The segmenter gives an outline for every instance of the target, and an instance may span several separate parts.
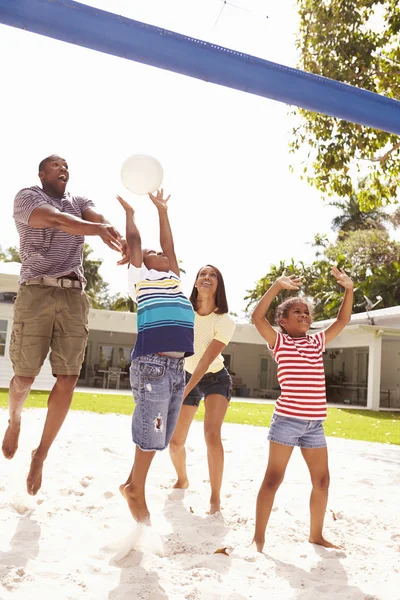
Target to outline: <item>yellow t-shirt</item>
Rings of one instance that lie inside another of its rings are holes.
[[[235,329],[236,323],[228,313],[220,314],[212,313],[206,316],[202,316],[195,312],[194,333],[194,355],[190,356],[185,359],[185,370],[192,374],[205,351],[213,340],[217,340],[227,345],[230,341],[233,335]],[[220,353],[215,360],[210,365],[207,372],[215,373],[221,370],[224,366],[224,359]]]

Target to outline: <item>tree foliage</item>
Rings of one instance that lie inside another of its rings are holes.
[[[355,283],[355,296],[353,312],[365,312],[366,297],[374,303],[378,295],[382,298],[380,308],[400,305],[400,243],[390,239],[388,232],[375,229],[359,231],[351,231],[342,238],[330,244],[324,236],[316,236],[316,244],[318,255],[312,264],[306,265],[302,262],[296,263],[292,260],[289,264],[282,261],[277,265],[272,265],[268,274],[258,281],[254,289],[248,291],[246,311],[250,312],[261,297],[278,277],[284,273],[288,275],[295,273],[302,278],[303,284],[299,295],[312,301],[314,308],[314,319],[335,318],[343,298],[343,289],[335,282],[330,272],[333,264],[345,269],[352,277]],[[265,317],[273,324],[276,306],[290,295],[297,295],[286,291],[277,297]]]
[[[320,75],[393,98],[400,99],[400,3],[395,0],[298,0],[300,23],[297,43],[300,54],[299,68]],[[291,150],[296,153],[306,151],[303,175],[309,182],[326,195],[345,197],[355,196],[363,209],[379,206],[395,200],[399,189],[400,171],[400,137],[392,134],[301,109],[294,111],[300,117],[298,126],[294,129]],[[365,186],[358,188],[357,177],[365,177]]]

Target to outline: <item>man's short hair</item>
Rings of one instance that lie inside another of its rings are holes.
[[[45,158],[40,162],[38,170],[39,172],[43,171],[46,165],[46,163],[50,161],[50,160],[54,160],[55,158],[59,158],[59,155],[55,154],[53,154]]]

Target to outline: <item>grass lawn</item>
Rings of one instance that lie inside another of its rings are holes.
[[[375,412],[357,409],[339,408],[328,408],[328,417],[324,424],[326,435],[342,438],[400,445],[400,412]],[[131,414],[133,409],[133,401],[129,395],[112,395],[75,392],[72,408],[76,410],[90,411],[103,414],[110,413]],[[273,404],[256,404],[232,402],[227,413],[226,422],[268,427],[273,409]],[[26,408],[39,407],[46,407],[48,392],[32,391],[26,403]],[[0,407],[7,408],[8,394],[6,390],[0,390]],[[196,416],[197,420],[202,421],[204,416],[204,404],[203,402]]]

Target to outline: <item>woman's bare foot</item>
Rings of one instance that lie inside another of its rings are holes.
[[[124,483],[119,486],[119,490],[121,494],[124,498],[126,501],[127,499],[125,493],[125,488],[127,485],[128,484]]]
[[[174,483],[173,489],[188,489],[189,485],[189,482],[187,478],[183,480],[178,479],[175,484]]]
[[[44,459],[40,456],[37,455],[37,449],[32,452],[32,458],[30,468],[27,479],[27,490],[30,495],[36,495],[40,488],[42,483],[42,474]]]
[[[122,491],[120,485],[120,490],[127,502],[132,516],[136,522],[145,524],[150,526],[150,514],[147,507],[144,495],[142,494],[138,494],[132,486],[132,484],[127,484]]]
[[[2,450],[3,454],[6,459],[12,459],[17,451],[20,432],[20,423],[21,425],[20,419],[12,423],[10,419],[8,422],[8,426],[4,436],[2,446]]]
[[[314,538],[309,537],[309,542],[327,548],[339,549],[343,549],[343,547],[334,544],[326,540],[321,536],[322,537]]]
[[[208,514],[212,515],[217,513],[221,512],[221,507],[220,502],[210,502],[210,509]]]
[[[257,539],[253,538],[252,543],[250,547],[255,547],[256,551],[262,554],[265,543],[265,539],[261,539],[255,540]]]

